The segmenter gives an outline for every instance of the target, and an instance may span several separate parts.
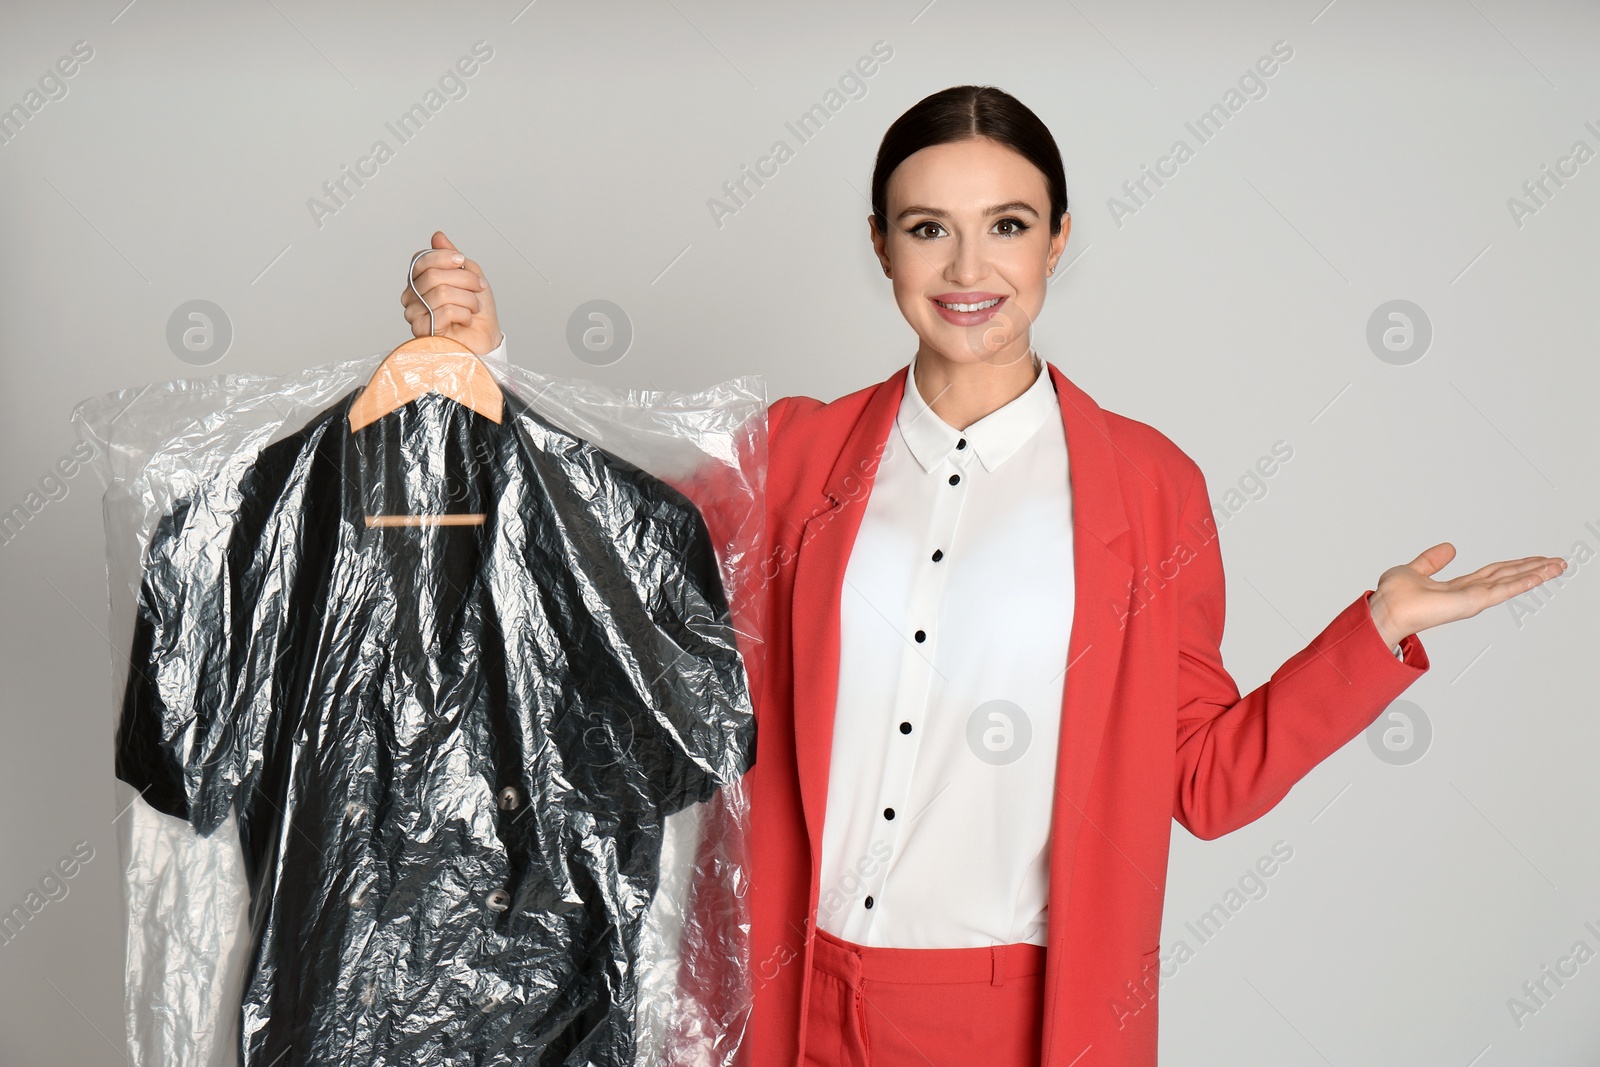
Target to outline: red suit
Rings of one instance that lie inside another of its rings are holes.
[[[1199,467],[1164,435],[1142,423],[1104,410],[1049,363],[1068,444],[1074,527],[1075,597],[1051,826],[1049,925],[1041,1033],[1044,1067],[1152,1067],[1157,1055],[1156,969],[1172,819],[1208,840],[1242,827],[1269,811],[1311,768],[1356,736],[1430,666],[1421,642],[1408,635],[1398,660],[1374,626],[1364,591],[1261,686],[1243,698],[1221,660],[1225,582],[1209,496]],[[790,1067],[798,1062],[810,994],[818,868],[838,681],[839,608],[842,579],[880,454],[907,383],[904,366],[885,381],[826,403],[804,396],[782,397],[768,410],[767,539],[759,572],[763,646],[755,669],[758,757],[746,780],[751,792],[754,1013],[740,1054],[749,1067]]]

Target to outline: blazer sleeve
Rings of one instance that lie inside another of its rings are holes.
[[[777,436],[778,430],[793,401],[793,397],[780,397],[769,405],[767,413],[768,425],[768,438],[769,442]]]
[[[1385,644],[1372,619],[1366,590],[1344,609],[1308,644],[1277,669],[1269,680],[1243,697],[1223,664],[1220,649],[1224,629],[1225,583],[1220,547],[1203,476],[1196,467],[1193,486],[1182,509],[1180,537],[1193,551],[1179,568],[1178,683],[1174,817],[1198,838],[1215,839],[1265,815],[1311,769],[1360,733],[1430,665],[1416,634],[1403,639],[1401,659]]]

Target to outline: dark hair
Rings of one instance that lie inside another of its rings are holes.
[[[981,137],[993,140],[1021,154],[1044,174],[1050,199],[1049,220],[1051,236],[1059,233],[1061,216],[1067,209],[1067,192],[1062,160],[1054,138],[1036,114],[1013,96],[993,86],[965,85],[950,87],[923,98],[895,120],[883,136],[875,162],[871,193],[873,214],[880,233],[887,233],[886,189],[889,178],[902,161],[923,148]]]

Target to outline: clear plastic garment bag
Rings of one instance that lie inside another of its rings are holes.
[[[126,1001],[130,1057],[135,1067],[685,1063],[730,1067],[750,1009],[744,773],[755,759],[754,670],[761,640],[759,556],[765,460],[765,399],[759,378],[739,378],[693,394],[614,389],[487,362],[504,404],[487,414],[431,389],[364,423],[351,413],[381,356],[280,375],[229,375],[121,390],[80,403],[73,420],[101,457],[114,657],[111,707],[128,921]]]

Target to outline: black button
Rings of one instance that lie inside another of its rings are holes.
[[[931,559],[936,562],[942,559],[943,555],[942,549],[936,549],[933,553]]]
[[[886,808],[884,811],[885,818],[891,820],[896,816],[893,808]]]
[[[957,445],[956,444],[957,449],[965,449],[967,444],[965,437],[959,439]]]
[[[864,903],[866,908],[870,909],[873,907],[874,901],[873,897],[869,895],[865,899]]]
[[[952,474],[949,478],[949,484],[954,485],[958,484],[960,480],[960,474]]]
[[[908,734],[912,732],[912,727],[911,723],[902,721],[900,724],[900,731],[903,734]]]
[[[926,638],[925,630],[918,629],[915,633],[914,637],[917,642],[924,642]]]

